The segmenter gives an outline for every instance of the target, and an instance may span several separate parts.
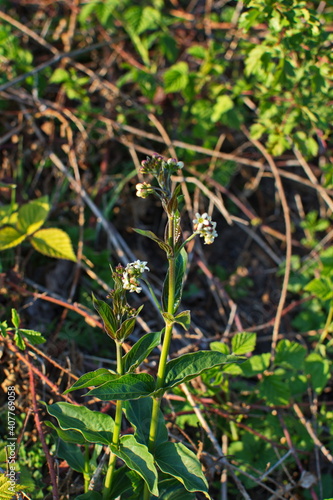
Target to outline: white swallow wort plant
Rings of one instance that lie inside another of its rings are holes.
[[[146,262],[137,260],[124,267],[120,265],[112,269],[113,289],[108,298],[108,302],[93,297],[93,304],[102,320],[106,334],[115,342],[117,358],[117,371],[102,368],[85,374],[65,392],[89,388],[85,396],[97,398],[102,401],[116,401],[115,418],[106,413],[90,410],[86,406],[60,402],[46,406],[48,413],[56,419],[45,423],[57,433],[59,439],[58,455],[66,460],[73,469],[83,474],[85,492],[76,498],[82,500],[138,500],[173,499],[192,500],[198,491],[210,500],[208,485],[200,463],[195,454],[183,444],[169,439],[168,432],[161,409],[161,400],[166,392],[214,367],[241,362],[239,356],[213,351],[197,351],[168,360],[174,325],[178,324],[187,331],[190,325],[190,311],[179,311],[187,262],[186,244],[197,235],[204,238],[204,244],[211,244],[217,235],[216,224],[207,213],[196,214],[193,223],[193,233],[184,241],[182,237],[179,208],[180,184],[174,187],[170,177],[185,165],[173,158],[166,160],[157,154],[142,162],[141,174],[148,174],[151,181],[137,184],[137,196],[144,198],[151,195],[159,198],[167,217],[164,239],[147,230],[135,229],[136,232],[152,240],[165,252],[168,265],[160,302],[144,275],[149,269]],[[138,316],[143,306],[134,309],[127,302],[127,293],[141,293],[141,280],[146,283],[164,321],[164,327],[161,331],[144,334],[127,353],[123,353],[123,343],[132,333]],[[161,347],[156,377],[138,368],[156,347]],[[124,416],[135,431],[132,435],[120,433]],[[108,463],[97,462],[98,456],[103,448],[108,451]],[[99,472],[104,466],[105,474],[96,481],[96,466]]]

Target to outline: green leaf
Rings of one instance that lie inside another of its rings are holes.
[[[127,9],[124,16],[127,24],[127,28],[137,35],[139,35],[148,29],[156,28],[158,22],[160,18],[160,12],[152,7],[148,6],[144,8],[140,6],[133,6]]]
[[[97,311],[103,322],[103,326],[110,337],[114,339],[116,332],[118,328],[117,321],[114,314],[112,309],[107,303],[102,300],[96,299],[92,293],[92,298],[94,307]]]
[[[21,232],[27,235],[31,235],[41,227],[44,223],[50,211],[50,207],[47,196],[39,198],[21,206],[18,212],[17,229]]]
[[[268,375],[264,375],[262,381],[260,388],[260,392],[266,400],[269,405],[285,405],[289,403],[290,399],[290,391],[288,386],[282,378],[282,377],[276,374],[270,374]]]
[[[120,341],[122,341],[126,339],[133,332],[135,325],[137,316],[140,312],[144,306],[142,304],[136,311],[134,316],[125,320],[117,331],[116,334],[116,338]]]
[[[159,332],[152,332],[145,335],[135,343],[127,354],[123,358],[123,364],[125,372],[133,372],[147,357],[153,349],[161,343],[162,330]]]
[[[134,228],[132,229],[137,233],[146,237],[156,242],[160,247],[162,249],[168,254],[171,252],[171,247],[151,231]]]
[[[86,439],[85,439],[81,433],[75,430],[64,430],[57,426],[51,422],[46,420],[46,422],[44,419],[44,424],[48,427],[54,430],[59,438],[64,442],[74,444],[83,445],[87,443]]]
[[[57,68],[53,73],[50,78],[49,81],[49,83],[63,83],[69,80],[70,78],[70,74],[65,69],[61,68]]]
[[[14,496],[14,493],[17,492],[20,487],[16,484],[13,486],[12,482],[5,474],[1,473],[0,476],[0,496],[1,500],[12,500]]]
[[[252,356],[239,366],[240,367],[245,377],[252,377],[264,372],[269,367],[270,361],[270,353],[262,353],[264,354]]]
[[[236,333],[232,339],[232,353],[238,355],[245,354],[251,352],[255,349],[256,343],[256,333],[248,332],[240,332]]]
[[[174,319],[176,323],[181,325],[185,330],[188,330],[190,326],[191,320],[190,312],[189,309],[178,314]]]
[[[110,499],[116,499],[121,497],[121,495],[125,495],[121,498],[134,498],[130,494],[136,493],[138,498],[141,498],[144,483],[141,477],[135,472],[131,470],[125,465],[114,471],[112,479],[112,485],[110,493]]]
[[[83,493],[83,495],[79,495],[78,497],[75,497],[75,500],[102,500],[103,498],[101,494],[96,491],[90,490],[92,491],[87,491],[87,493]]]
[[[31,243],[34,248],[41,253],[47,256],[56,258],[65,259],[76,262],[76,257],[74,253],[71,241],[68,235],[63,231],[59,229],[55,228],[50,228],[46,229],[42,229],[36,232],[31,238]]]
[[[184,282],[188,258],[186,250],[183,248],[176,257],[175,268],[176,281],[175,286],[175,297],[173,314],[175,314],[180,304],[182,295],[183,287]],[[168,301],[169,279],[169,272],[167,272],[163,287],[162,298],[162,302],[164,311],[168,311]]]
[[[221,116],[230,110],[234,107],[234,104],[231,98],[227,95],[217,97],[216,103],[213,107],[211,116],[211,120],[214,124],[215,123],[220,120]]]
[[[149,435],[153,400],[149,397],[147,398],[143,398],[139,400],[126,401],[123,405],[126,417],[135,430],[135,436],[140,443],[148,445],[149,439]],[[165,420],[161,410],[159,410],[158,423],[156,438],[156,445],[168,441],[168,432],[165,424]]]
[[[97,397],[102,400],[106,401],[111,400],[123,400],[123,401],[145,397],[153,393],[155,389],[155,380],[151,375],[143,373],[137,374],[126,374],[110,382],[107,382],[101,386],[88,392],[87,395]]]
[[[46,340],[42,335],[41,333],[33,330],[24,329],[20,329],[20,333],[23,333],[26,338],[27,336],[27,338],[31,344],[36,345],[46,342]]]
[[[165,479],[159,482],[159,497],[153,497],[153,500],[194,500],[197,498],[195,493],[188,492],[180,482],[173,478],[168,478],[170,479]]]
[[[172,66],[165,72],[163,77],[164,79],[164,87],[165,92],[169,93],[178,92],[185,89],[189,82],[189,71],[188,64],[183,61],[177,63]]]
[[[20,318],[18,312],[17,313],[16,309],[12,308],[11,311],[11,318],[12,322],[16,329],[18,329],[20,324]]]
[[[300,344],[296,342],[292,342],[286,339],[282,339],[277,345],[276,351],[275,364],[278,365],[285,366],[292,369],[299,370],[303,363],[306,355],[306,348]]]
[[[114,422],[110,415],[99,412],[90,410],[84,406],[75,405],[65,402],[62,402],[51,405],[45,405],[49,414],[56,418],[61,429],[79,431],[87,442],[109,445],[112,441],[113,435]]]
[[[90,387],[95,387],[103,384],[120,376],[110,370],[104,368],[100,368],[100,369],[87,373],[82,376],[68,389],[63,393],[66,394],[74,390]]]
[[[187,49],[187,53],[193,57],[201,59],[205,59],[207,53],[207,49],[203,46],[199,45],[192,45]]]
[[[23,338],[22,337],[19,330],[17,330],[14,335],[13,339],[16,345],[20,350],[24,350],[26,347],[26,345]]]
[[[226,355],[219,352],[209,351],[199,351],[194,353],[189,353],[181,356],[168,362],[166,366],[166,373],[164,387],[162,388],[163,392],[182,383],[192,379],[199,375],[203,372],[217,366],[221,366],[232,363],[238,363],[242,361],[239,357],[231,355]]]
[[[305,372],[308,376],[311,385],[318,395],[323,391],[331,377],[331,367],[330,362],[326,359],[322,358],[320,354],[313,352],[308,355],[305,360]]]
[[[172,476],[182,483],[189,492],[202,492],[209,500],[210,498],[208,491],[208,484],[201,468],[201,465],[196,456],[181,443],[176,443],[166,442],[157,447],[156,450],[155,457],[158,467],[165,473]]]
[[[328,300],[332,298],[333,298],[333,293],[332,284],[331,280],[330,280],[326,278],[315,278],[306,285],[304,289],[307,291],[311,292],[315,295],[322,300]]]
[[[158,495],[158,482],[157,471],[154,464],[154,456],[148,451],[148,447],[136,441],[135,436],[128,435],[120,437],[120,444],[119,448],[113,445],[110,446],[112,452],[125,462],[126,465],[137,473],[143,478],[152,494]]]
[[[21,233],[14,228],[10,227],[5,227],[0,229],[0,251],[8,249],[16,246],[20,244],[26,237],[26,235]]]
[[[80,473],[83,473],[85,468],[85,462],[83,454],[80,449],[76,444],[65,442],[60,439],[57,449],[57,456],[62,459],[66,461],[71,468],[72,469]]]
[[[226,343],[218,341],[217,341],[210,343],[209,346],[212,351],[216,351],[222,353],[226,355],[230,354],[230,350],[229,347]]]

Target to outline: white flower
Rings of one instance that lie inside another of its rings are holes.
[[[148,262],[138,260],[128,264],[127,265],[122,276],[123,288],[132,292],[141,293],[142,289],[139,285],[139,280],[144,271],[150,271],[146,264]]]
[[[137,184],[136,185],[136,191],[137,189],[136,196],[137,196],[141,198],[147,198],[151,193],[152,195],[153,191],[150,184],[146,183],[139,183]]]
[[[214,240],[218,235],[216,231],[216,222],[212,221],[211,217],[206,213],[201,214],[196,213],[196,218],[193,220],[194,230],[199,236],[204,238],[204,244],[212,244]]]

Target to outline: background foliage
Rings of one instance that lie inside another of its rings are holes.
[[[51,498],[50,472],[40,454],[38,426],[29,409],[41,399],[61,401],[63,391],[86,370],[114,366],[114,355],[92,310],[90,291],[103,298],[109,289],[109,264],[147,259],[157,285],[165,279],[161,255],[132,231],[132,227],[149,228],[158,234],[162,226],[160,208],[134,197],[140,160],[156,151],[185,161],[184,218],[190,221],[198,210],[214,212],[220,237],[212,247],[191,247],[183,307],[192,309],[192,326],[186,334],[176,331],[173,354],[209,348],[226,353],[234,351],[240,331],[254,332],[245,354],[249,357],[242,366],[223,371],[216,369],[171,394],[165,403],[170,434],[196,451],[201,459],[213,498],[294,498],[332,498],[332,374],[333,260],[332,241],[333,183],[332,148],[332,2],[296,1],[141,1],[38,2],[2,0],[0,9],[0,152],[1,156],[0,215],[1,316],[3,339],[3,386],[16,384],[20,412],[18,465],[26,494],[36,498]],[[82,492],[82,477],[70,469],[48,428],[44,428],[47,449],[59,458],[59,498],[74,498]],[[136,335],[160,329],[148,291],[143,292],[145,306]],[[19,351],[14,340],[39,329],[48,341],[37,348],[30,333],[27,351]],[[59,229],[70,261],[49,258],[59,257]],[[97,470],[103,448],[94,451],[91,468]],[[37,239],[47,231],[53,242]],[[105,402],[104,411],[112,413],[113,407]],[[10,315],[15,306],[20,317]]]

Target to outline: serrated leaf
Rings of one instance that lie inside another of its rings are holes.
[[[217,366],[221,366],[232,363],[238,363],[242,361],[238,356],[226,355],[219,352],[209,351],[199,351],[194,353],[188,353],[168,362],[166,368],[165,382],[162,390],[164,391],[169,389],[194,378],[203,372]]]
[[[137,228],[133,228],[133,230],[137,233],[146,237],[156,242],[167,254],[171,252],[171,247],[151,231],[138,229]]]
[[[138,374],[126,374],[104,384],[97,388],[93,389],[87,393],[87,395],[97,397],[103,401],[114,400],[121,400],[123,401],[145,397],[153,393],[155,389],[155,380],[151,375],[143,373]]]
[[[304,365],[305,367],[305,372],[308,376],[311,385],[318,395],[320,394],[326,386],[331,377],[331,367],[330,362],[326,359],[322,358],[321,354],[315,353],[311,353],[306,357]]]
[[[175,314],[180,304],[182,295],[188,258],[186,250],[183,248],[176,257],[175,268],[176,281],[175,284],[175,292],[174,307],[173,314]],[[162,302],[164,311],[168,311],[168,305],[169,283],[169,272],[167,272],[163,287],[162,298]]]
[[[333,298],[333,293],[332,284],[330,280],[325,278],[315,278],[306,285],[304,289],[307,291],[311,292],[315,295],[322,300],[328,300],[332,298]]]
[[[21,233],[16,229],[12,227],[5,227],[0,229],[0,251],[8,249],[14,247],[18,245],[23,241],[25,240],[26,236],[26,235]]]
[[[270,353],[264,353],[260,355],[256,355],[252,356],[241,364],[240,367],[244,376],[247,377],[252,377],[263,372],[268,369],[270,362]]]
[[[20,324],[20,318],[18,312],[17,313],[16,309],[12,308],[11,311],[11,319],[14,326],[18,329]]]
[[[92,293],[92,298],[94,307],[97,311],[103,322],[104,327],[109,336],[110,336],[114,339],[118,327],[117,322],[112,309],[107,303],[102,300],[96,299]]]
[[[163,77],[164,81],[164,87],[165,92],[169,93],[178,92],[185,89],[188,84],[189,80],[189,71],[188,64],[183,61],[177,63],[172,66],[165,72]]]
[[[125,17],[127,28],[136,34],[139,35],[148,29],[156,28],[156,23],[160,20],[160,12],[152,7],[149,6],[145,7],[137,6],[133,6],[126,10]]]
[[[156,448],[155,457],[158,466],[164,473],[172,476],[182,483],[189,492],[202,492],[210,500],[210,496],[208,493],[208,484],[202,470],[201,465],[196,456],[181,443],[176,443],[166,442]]]
[[[285,382],[279,375],[275,374],[271,374],[267,375],[264,375],[261,383],[260,390],[261,395],[264,397],[269,405],[287,405],[290,401],[290,391],[288,386]]]
[[[59,229],[55,228],[50,228],[46,229],[42,229],[36,232],[31,238],[31,243],[34,248],[41,253],[45,255],[50,257],[64,259],[76,262],[76,257],[74,253],[71,241],[68,235],[63,231]]]
[[[296,342],[289,341],[288,339],[283,339],[277,344],[276,351],[275,364],[277,365],[286,366],[294,369],[299,370],[303,363],[306,355],[306,348],[300,344]]]
[[[31,201],[29,203],[22,205],[18,211],[17,229],[21,232],[27,235],[31,235],[41,227],[44,223],[50,211],[50,207],[47,196]]]
[[[84,406],[75,405],[65,402],[62,402],[51,405],[45,405],[49,414],[56,418],[61,429],[78,431],[84,438],[88,442],[108,445],[112,442],[113,434],[114,422],[110,415],[99,412],[90,410]]]
[[[66,461],[71,468],[72,469],[78,472],[83,473],[85,469],[85,462],[83,454],[76,444],[65,442],[60,440],[59,444],[57,448],[57,456],[62,459]]]
[[[127,418],[135,430],[135,436],[139,443],[148,445],[153,401],[151,397],[129,401],[124,402],[123,407]],[[156,445],[168,441],[168,432],[165,423],[164,417],[160,409],[159,411],[157,432],[156,435]]]
[[[220,352],[226,355],[228,355],[230,354],[230,350],[228,345],[226,343],[218,341],[217,341],[209,344],[210,350]]]
[[[1,500],[12,500],[14,496],[15,492],[17,492],[20,486],[15,484],[13,487],[12,481],[4,474],[0,473],[0,496]]]
[[[25,329],[20,329],[20,333],[23,333],[26,338],[27,336],[27,338],[31,344],[36,345],[46,342],[46,340],[42,335],[41,333],[33,330]]]
[[[120,444],[119,448],[111,445],[112,452],[125,462],[126,465],[140,475],[146,483],[151,493],[158,496],[158,480],[157,471],[154,464],[154,456],[148,451],[148,447],[138,442],[137,441],[134,436],[126,435],[128,436],[122,436],[120,440]]]
[[[14,342],[16,345],[20,350],[24,350],[26,347],[26,345],[23,338],[22,337],[19,330],[18,329],[15,333],[13,338]]]
[[[135,343],[127,354],[123,357],[123,361],[124,373],[133,372],[147,357],[154,348],[158,346],[161,342],[162,331],[158,332],[152,332],[145,335]]]
[[[224,96],[218,96],[215,104],[212,111],[211,117],[211,121],[214,123],[220,120],[221,116],[234,107],[234,104],[231,98],[227,95],[222,95]]]
[[[232,339],[232,353],[238,355],[245,354],[251,352],[255,349],[256,343],[256,333],[248,332],[240,332],[236,333]]]
[[[104,368],[100,368],[100,369],[87,373],[82,376],[68,389],[64,393],[64,394],[80,389],[90,387],[95,387],[103,384],[120,376],[116,374],[116,373]]]

